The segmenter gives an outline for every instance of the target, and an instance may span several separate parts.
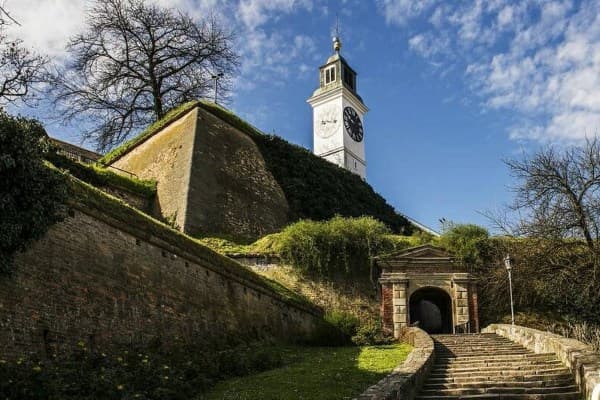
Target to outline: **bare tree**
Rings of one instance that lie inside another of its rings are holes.
[[[515,189],[516,197],[512,208],[524,215],[519,225],[521,233],[534,236],[558,238],[574,237],[583,239],[591,250],[597,250],[600,225],[600,141],[596,137],[588,140],[580,146],[574,146],[562,151],[552,147],[545,148],[531,157],[506,162],[513,176],[521,181]]]
[[[94,138],[101,151],[121,142],[135,130],[161,118],[169,109],[189,100],[205,97],[214,83],[210,77],[223,72],[224,77],[218,80],[220,92],[227,91],[231,77],[238,64],[238,57],[234,51],[232,33],[225,30],[212,16],[198,22],[185,12],[149,4],[142,0],[96,0],[87,12],[87,27],[84,32],[72,38],[68,46],[72,60],[65,69],[57,71],[54,78],[55,97],[64,121],[79,119],[87,122],[90,127],[85,134],[86,138]]]
[[[0,105],[14,102],[18,100],[25,100],[32,97],[32,90],[36,85],[45,81],[45,74],[47,62],[46,57],[40,55],[35,52],[24,47],[22,41],[18,39],[10,40],[6,33],[6,27],[11,24],[19,24],[16,20],[12,18],[5,8],[0,6]]]

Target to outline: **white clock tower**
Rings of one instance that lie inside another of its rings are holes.
[[[337,165],[357,174],[365,180],[366,174],[366,167],[364,141],[363,118],[368,109],[364,104],[356,89],[356,73],[340,54],[341,44],[339,37],[334,37],[333,41],[334,53],[320,69],[320,86],[307,101],[313,108],[314,153]]]

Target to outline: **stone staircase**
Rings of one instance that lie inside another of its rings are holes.
[[[422,389],[416,399],[421,400],[478,399],[527,400],[581,400],[581,396],[570,372],[553,354],[536,354],[505,338],[494,334],[473,334],[469,335],[433,335],[435,346],[435,364]]]

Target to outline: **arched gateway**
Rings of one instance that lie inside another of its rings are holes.
[[[440,248],[429,245],[424,245],[375,259],[381,273],[380,281],[381,289],[381,311],[384,329],[393,333],[396,338],[400,336],[402,328],[410,326],[418,326],[430,333],[458,333],[475,332],[479,331],[476,285],[468,272],[451,254]]]

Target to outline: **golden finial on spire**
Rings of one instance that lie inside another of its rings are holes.
[[[339,18],[337,14],[336,13],[336,18],[335,35],[333,38],[333,47],[335,52],[339,53],[341,49],[342,45],[342,43],[340,37],[340,33]]]

